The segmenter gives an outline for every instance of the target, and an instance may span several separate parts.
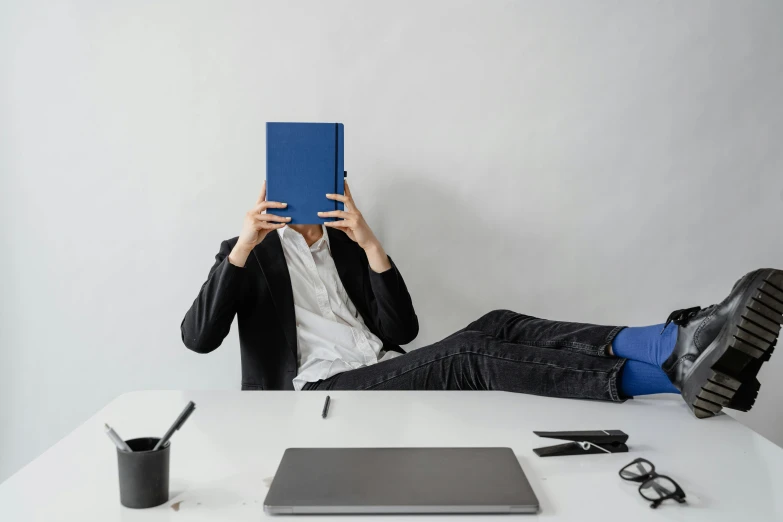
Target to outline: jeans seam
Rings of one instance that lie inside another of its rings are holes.
[[[412,368],[410,368],[390,377],[383,379],[361,389],[367,390],[371,389],[416,370],[426,365],[452,357],[467,354],[472,354],[507,361],[518,362],[524,364],[532,364],[540,366],[544,366],[583,373],[608,373],[617,369],[618,364],[622,364],[625,360],[621,359],[609,370],[584,370],[544,363],[529,361],[519,361],[515,359],[502,357],[474,351],[462,351],[462,352],[447,354],[441,357],[424,362]],[[615,386],[615,392],[613,396],[610,389],[610,397],[617,397]]]
[[[512,341],[501,338],[499,339],[509,343],[529,346],[542,347],[564,347],[572,349],[578,353],[601,357],[606,355],[606,348],[623,327],[615,327],[607,336],[608,341],[598,346],[592,344],[569,341],[554,341],[516,340]],[[477,333],[481,333],[486,335],[486,332],[471,330]]]
[[[609,346],[620,331],[626,328],[625,326],[616,326],[608,333],[605,342],[605,346]]]
[[[617,387],[617,382],[621,367],[622,367],[627,360],[622,358],[618,358],[618,361],[610,371],[614,374],[610,376],[608,383],[609,393],[612,401],[617,402],[624,402],[625,399],[621,398],[618,392]]]
[[[510,341],[500,338],[502,340],[516,344],[547,347],[548,346],[559,346],[579,349],[585,352],[590,352],[594,353],[599,349],[592,344],[569,341],[538,341],[532,340],[516,341],[518,340]]]
[[[576,348],[584,348],[590,350],[594,350],[595,346],[591,344],[574,341],[548,341],[530,340],[526,339],[522,340],[514,339],[514,340],[503,338],[505,337],[489,334],[486,332],[478,330],[463,330],[483,334],[509,343],[536,346],[566,346]]]

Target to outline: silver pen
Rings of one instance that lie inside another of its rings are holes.
[[[128,452],[132,452],[132,450],[126,443],[108,424],[104,424],[106,433],[115,445],[120,451]]]

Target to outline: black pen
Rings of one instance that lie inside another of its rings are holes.
[[[195,405],[191,400],[169,429],[154,447],[153,452],[163,447],[168,441],[174,433],[175,431],[179,430],[195,409]]]
[[[322,418],[326,418],[327,417],[330,403],[330,396],[327,396],[325,400],[325,401],[322,413]]]

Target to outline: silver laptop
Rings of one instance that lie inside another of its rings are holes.
[[[511,448],[314,448],[286,450],[264,503],[265,512],[272,514],[368,514],[415,513],[536,513],[540,505]]]

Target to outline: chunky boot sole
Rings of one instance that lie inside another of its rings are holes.
[[[783,323],[783,270],[764,269],[757,272],[743,293],[743,298],[739,303],[719,335],[698,359],[684,381],[682,396],[697,418],[711,417],[721,412],[724,407],[745,411],[750,410],[754,403],[760,387],[756,376],[763,362],[768,360],[774,348]]]
[[[774,349],[774,343],[766,353],[765,357],[751,361],[741,378],[742,384],[726,407],[732,409],[745,412],[749,411],[752,407],[758,394],[761,385],[756,377],[764,361],[768,361]]]

